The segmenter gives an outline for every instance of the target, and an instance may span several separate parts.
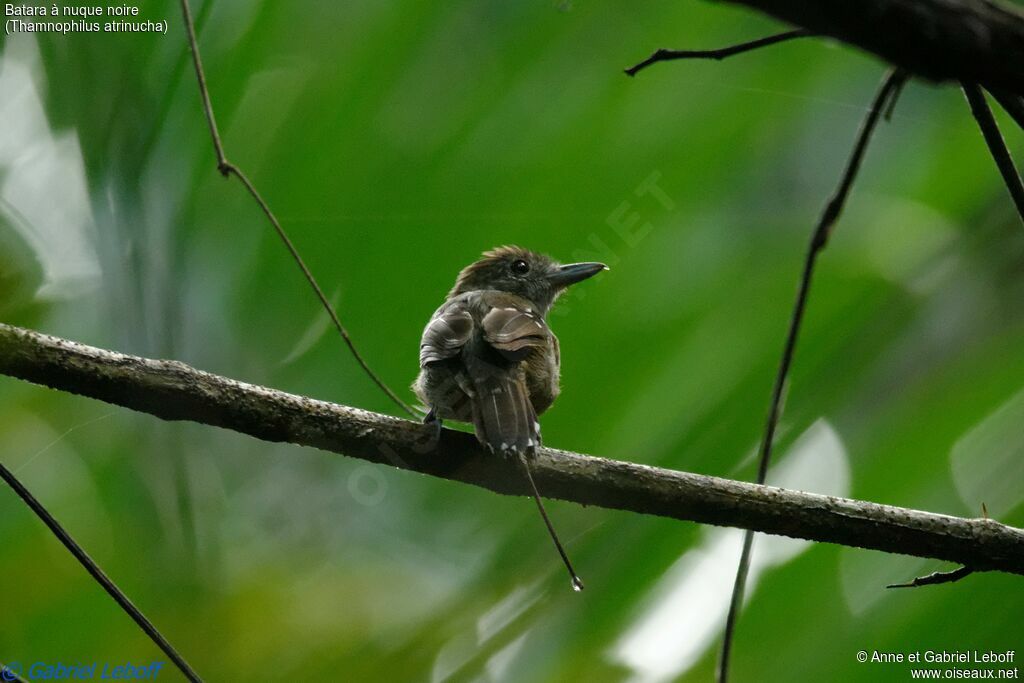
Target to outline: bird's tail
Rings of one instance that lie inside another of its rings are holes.
[[[540,445],[540,431],[535,411],[529,397],[524,378],[520,373],[499,372],[484,373],[474,379],[474,425],[478,439],[492,451],[509,457],[530,453]]]
[[[490,450],[511,459],[521,465],[536,504],[549,533],[570,575],[573,589],[578,592],[585,586],[576,573],[547,514],[530,469],[529,459],[540,445],[540,427],[522,374],[513,371],[480,373],[474,380],[473,409],[474,425],[478,439]]]

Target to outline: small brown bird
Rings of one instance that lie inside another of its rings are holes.
[[[578,590],[582,587],[546,515],[526,460],[542,442],[537,416],[549,408],[559,393],[560,354],[558,341],[545,319],[556,299],[568,287],[608,268],[602,263],[559,264],[545,256],[518,247],[506,246],[484,253],[481,259],[461,271],[444,304],[435,312],[424,331],[420,347],[420,373],[412,389],[430,410],[424,422],[434,425],[439,436],[443,418],[472,423],[479,442],[493,452],[518,460],[522,465],[543,518]]]

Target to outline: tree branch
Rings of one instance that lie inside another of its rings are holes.
[[[109,402],[168,420],[186,420],[226,428],[269,441],[289,442],[478,486],[501,494],[528,495],[526,484],[512,463],[486,455],[471,434],[444,429],[436,452],[422,445],[430,440],[429,428],[417,423],[257,386],[203,372],[176,361],[151,360],[100,349],[0,323],[0,374]],[[854,500],[788,490],[543,448],[537,453],[533,475],[549,496],[572,502],[831,543],[956,562],[981,571],[999,571],[1024,575],[1024,531],[985,519],[967,519]]]
[[[727,0],[761,11],[785,22],[817,34],[829,36],[872,53],[916,76],[935,81],[962,81],[978,83],[990,90],[1003,89],[1018,95],[1024,95],[1024,27],[1024,15],[1017,8],[992,0],[829,0],[825,2],[808,2],[804,0]]]

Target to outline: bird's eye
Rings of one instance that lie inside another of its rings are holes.
[[[515,261],[511,264],[511,269],[514,274],[519,275],[523,275],[529,272],[530,268],[529,264],[524,260],[520,259]]]

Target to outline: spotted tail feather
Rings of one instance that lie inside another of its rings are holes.
[[[493,452],[508,456],[529,454],[540,445],[540,432],[537,417],[527,391],[523,378],[512,373],[496,372],[475,380],[474,412],[474,425],[478,439]]]

